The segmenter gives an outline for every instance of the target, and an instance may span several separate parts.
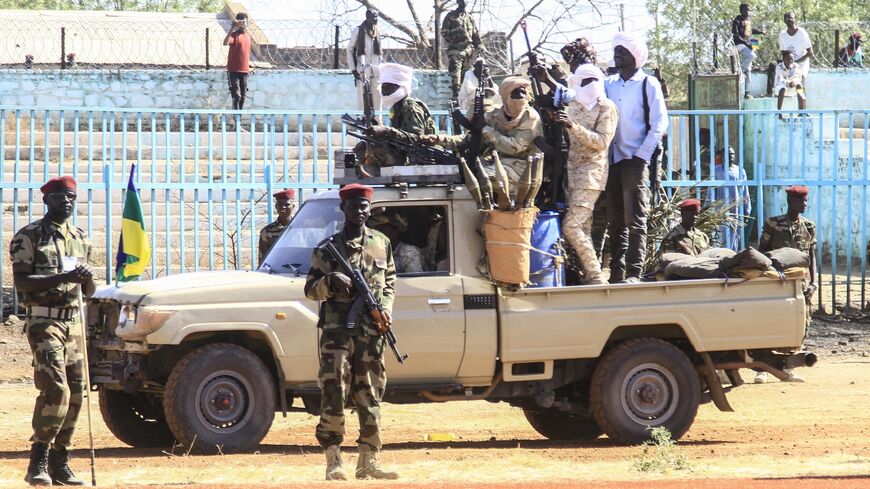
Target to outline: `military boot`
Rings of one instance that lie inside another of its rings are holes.
[[[31,485],[36,486],[49,486],[53,483],[47,471],[49,445],[45,443],[38,442],[32,444],[28,469],[24,480]]]
[[[390,472],[384,471],[381,467],[379,457],[379,452],[366,445],[359,445],[359,457],[356,470],[356,479],[363,479],[369,478],[378,479],[387,479],[391,480],[398,479],[399,475],[395,472]]]
[[[340,446],[338,445],[334,445],[326,448],[325,451],[327,465],[325,478],[327,481],[336,480],[348,480],[343,468],[343,462],[341,457]]]
[[[54,447],[50,449],[48,456],[48,472],[54,485],[77,486],[83,486],[86,482],[77,479],[68,464],[69,460],[69,454],[67,449],[63,447]]]

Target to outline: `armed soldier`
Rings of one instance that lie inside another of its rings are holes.
[[[466,118],[470,119],[473,117],[474,109],[475,95],[479,86],[483,83],[484,89],[484,111],[488,112],[501,105],[502,101],[498,91],[498,87],[493,80],[490,75],[487,63],[483,58],[478,58],[475,62],[473,68],[466,72],[461,87],[458,97],[458,108],[465,113]]]
[[[379,66],[381,62],[381,50],[378,23],[379,13],[373,9],[368,9],[365,14],[366,20],[352,31],[346,51],[347,64],[353,74],[357,93],[358,106],[359,110],[364,110],[364,88],[361,80],[363,76],[367,78],[370,85],[374,110],[380,110],[381,104],[381,95],[379,89]]]
[[[287,227],[294,212],[295,208],[295,191],[292,189],[287,189],[273,193],[275,202],[275,210],[277,215],[277,219],[263,228],[260,233],[258,250],[259,263],[262,263],[266,255]]]
[[[608,173],[607,155],[610,143],[615,133],[618,116],[616,107],[606,96],[603,83],[604,74],[591,63],[579,65],[571,78],[574,97],[568,106],[567,112],[557,112],[557,121],[566,129],[570,142],[567,164],[568,196],[568,211],[563,222],[564,235],[577,254],[587,284],[605,284],[604,278],[591,237],[592,218],[596,201],[606,185]]]
[[[661,250],[663,253],[672,252],[688,254],[692,256],[696,256],[709,249],[709,237],[703,232],[695,227],[701,208],[701,202],[697,199],[687,199],[680,202],[679,207],[681,215],[681,222],[670,231],[664,238],[661,244]]]
[[[358,290],[354,291],[352,279],[340,271],[340,266],[325,248],[330,241],[351,265],[360,270],[382,308],[386,324],[390,325],[396,275],[390,240],[381,233],[367,227],[373,188],[351,183],[340,191],[341,209],[345,216],[344,229],[320,244],[314,251],[304,290],[310,300],[323,301],[318,326],[321,330],[319,383],[322,391],[320,421],[316,429],[316,437],[326,454],[326,480],[346,480],[340,448],[345,433],[344,410],[349,392],[359,417],[360,435],[358,439],[359,455],[355,478],[397,479],[397,473],[383,471],[378,456],[382,446],[380,435],[380,405],[387,381],[384,359],[385,339],[372,317],[364,313],[355,318],[347,317]]]
[[[806,210],[809,190],[806,186],[791,186],[785,189],[787,196],[787,214],[767,218],[764,224],[758,247],[759,251],[765,252],[776,249],[788,247],[797,249],[809,255],[809,281],[804,292],[807,308],[807,329],[811,322],[811,314],[812,296],[817,291],[815,261],[817,240],[816,239],[816,227],[814,223],[802,215]],[[795,382],[804,382],[802,378],[789,369],[783,369],[789,376],[788,381]],[[767,379],[766,372],[759,372],[755,379],[755,383],[764,383]]]
[[[478,30],[472,17],[465,9],[466,5],[465,0],[457,0],[457,8],[446,15],[442,23],[441,34],[447,46],[448,70],[451,76],[451,87],[453,100],[458,97],[463,73],[471,68],[471,61],[474,57],[474,52],[480,48],[480,39]]]
[[[39,390],[32,419],[34,432],[31,438],[30,460],[25,481],[32,485],[84,485],[83,481],[77,479],[68,465],[69,453],[85,390],[84,342],[81,336],[79,289],[84,296],[91,296],[96,289],[90,264],[91,246],[84,232],[70,223],[77,195],[77,183],[71,176],[50,179],[40,188],[47,211],[44,218],[30,223],[15,234],[9,246],[15,285],[21,302],[27,309],[26,331],[33,355],[35,387]]]
[[[385,136],[407,143],[417,144],[420,136],[435,133],[434,121],[425,103],[411,96],[413,71],[410,67],[393,63],[385,63],[380,66],[382,101],[385,108],[389,108],[390,126],[378,125],[372,126],[368,131],[374,138]],[[364,172],[368,174],[376,174],[379,167],[402,166],[408,162],[406,156],[403,152],[383,146],[372,146],[367,149],[365,144],[359,144],[354,150],[358,161],[362,162]]]

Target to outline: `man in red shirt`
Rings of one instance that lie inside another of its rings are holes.
[[[247,81],[250,70],[251,35],[246,29],[249,16],[245,13],[238,13],[229,32],[222,43],[229,48],[227,65],[229,88],[233,101],[233,110],[240,110],[244,109],[245,96],[247,89]]]

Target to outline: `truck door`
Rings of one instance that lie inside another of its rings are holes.
[[[385,352],[390,382],[401,381],[405,382],[424,381],[428,383],[442,381],[449,382],[456,378],[464,354],[465,338],[465,319],[462,282],[460,277],[451,273],[452,253],[449,236],[452,229],[448,202],[396,203],[375,203],[369,226],[386,234],[395,243],[393,247],[397,271],[396,299],[393,310],[394,330],[398,338],[401,351],[410,355],[404,365],[399,365],[391,351]]]

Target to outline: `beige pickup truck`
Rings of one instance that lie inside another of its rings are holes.
[[[703,280],[508,290],[497,288],[477,270],[482,252],[478,211],[463,187],[377,188],[374,205],[405,216],[409,224],[403,239],[425,249],[435,272],[399,273],[393,318],[401,350],[410,356],[402,366],[388,353],[387,402],[406,403],[484,400],[520,407],[533,428],[550,439],[582,439],[605,435],[623,443],[637,443],[649,437],[649,427],[665,426],[677,439],[691,427],[700,403],[713,401],[721,410],[730,410],[725,392],[741,384],[738,368],[762,369],[784,379],[783,368],[810,366],[816,361],[814,354],[799,351],[805,332],[805,307],[801,280]],[[93,385],[98,388],[102,415],[110,430],[123,442],[136,447],[170,446],[174,440],[199,452],[252,451],[269,431],[276,412],[302,411],[315,414],[319,411],[317,303],[307,300],[302,292],[313,246],[343,226],[337,191],[327,191],[307,199],[259,270],[192,273],[102,288],[91,300],[88,309],[90,372]],[[716,370],[730,373],[731,385],[721,382]]]

